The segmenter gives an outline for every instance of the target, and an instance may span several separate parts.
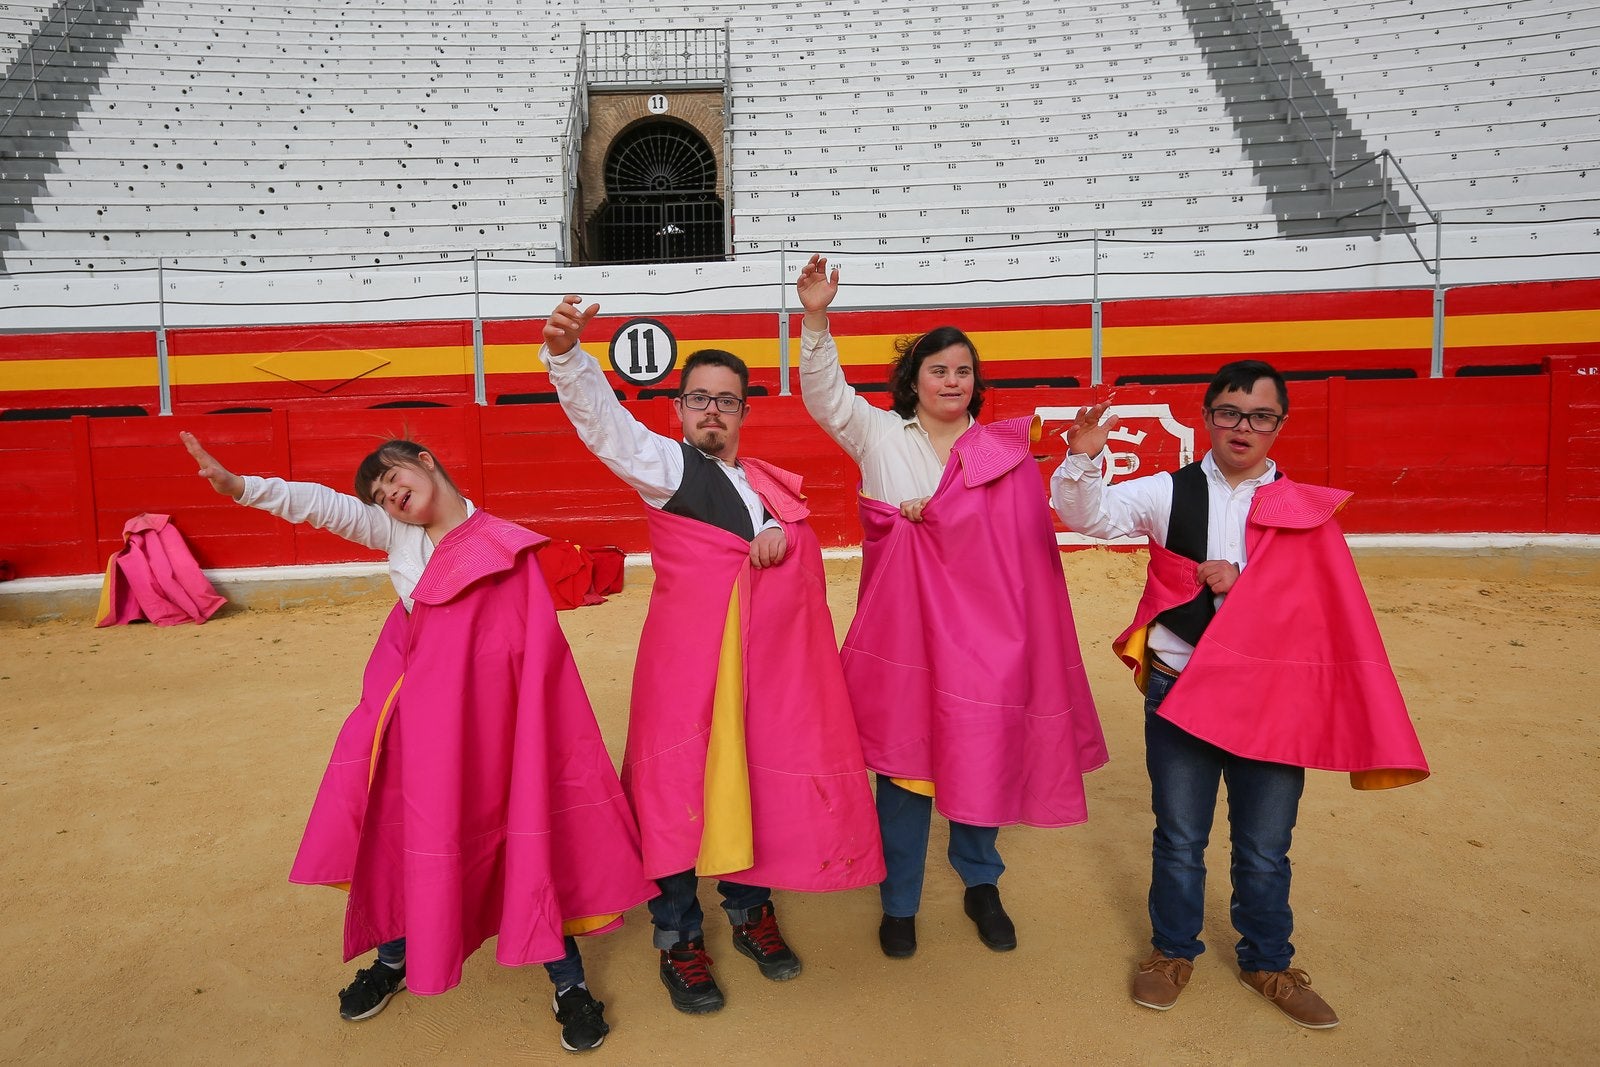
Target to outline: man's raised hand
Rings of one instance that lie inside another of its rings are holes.
[[[580,311],[581,299],[578,295],[567,295],[552,312],[543,329],[544,342],[553,356],[563,355],[578,345],[583,329],[601,308],[597,302]]]

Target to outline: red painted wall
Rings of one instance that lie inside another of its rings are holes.
[[[641,502],[582,447],[558,406],[539,405],[364,411],[276,411],[260,414],[88,419],[37,423],[0,423],[0,460],[13,477],[0,553],[21,577],[96,572],[120,545],[122,524],[142,511],[173,514],[203,567],[233,567],[373,559],[376,555],[328,535],[240,507],[210,491],[177,439],[178,430],[191,430],[233,471],[324,482],[345,491],[359,460],[385,438],[403,433],[424,442],[442,457],[462,490],[482,507],[557,538],[640,551],[648,548]],[[1549,360],[1545,374],[1505,377],[1291,383],[1291,414],[1273,454],[1284,470],[1300,480],[1349,488],[1357,493],[1341,519],[1349,532],[1600,532],[1600,359],[1568,356]],[[855,468],[807,416],[798,397],[754,399],[742,450],[800,472],[806,479],[816,530],[826,545],[859,542],[854,506]],[[1111,389],[993,389],[984,418],[1005,418],[1030,413],[1037,407],[1085,405]],[[1198,456],[1206,446],[1199,415],[1202,386],[1117,387],[1116,405],[1163,404],[1194,431]],[[1138,457],[1140,475],[1176,466],[1176,444],[1152,422],[1138,446],[1114,445]],[[659,433],[678,433],[670,400],[629,402],[635,415]],[[1038,446],[1043,483],[1065,450],[1054,423]]]

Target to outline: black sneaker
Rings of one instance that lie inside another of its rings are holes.
[[[367,1019],[381,1012],[396,993],[405,988],[405,967],[393,968],[376,961],[372,966],[358,971],[353,982],[339,993],[340,1007],[340,1017],[347,1021],[359,1021]]]
[[[724,1005],[724,998],[710,971],[711,957],[705,952],[703,937],[692,941],[680,943],[669,950],[661,950],[660,975],[670,994],[673,1005],[679,1011],[691,1014],[705,1014],[720,1010]]]
[[[554,1014],[562,1028],[561,1039],[562,1047],[569,1051],[583,1051],[599,1047],[610,1029],[603,1017],[604,1003],[594,999],[588,990],[580,986],[575,986],[553,997]]]
[[[773,905],[768,901],[760,905],[760,917],[755,921],[733,925],[733,944],[738,951],[755,961],[762,975],[771,980],[780,981],[789,980],[801,973],[801,963],[782,937],[777,925]]]

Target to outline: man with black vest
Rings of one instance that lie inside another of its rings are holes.
[[[1159,1011],[1172,1007],[1193,972],[1193,961],[1200,953],[1206,869],[1204,859],[1220,780],[1227,783],[1232,858],[1232,910],[1241,980],[1302,1026],[1324,1029],[1338,1024],[1335,1012],[1310,987],[1305,972],[1292,968],[1289,850],[1304,782],[1305,766],[1243,757],[1193,735],[1158,713],[1247,564],[1247,518],[1258,491],[1281,477],[1269,455],[1289,411],[1283,377],[1263,361],[1237,361],[1221,367],[1204,394],[1203,416],[1211,444],[1207,456],[1178,470],[1105,486],[1101,476],[1101,455],[1117,417],[1104,420],[1107,403],[1084,409],[1067,431],[1068,455],[1052,478],[1052,501],[1063,522],[1074,531],[1102,538],[1147,535],[1152,546],[1151,580],[1141,605],[1176,604],[1161,611],[1144,610],[1116,648],[1134,667],[1145,696],[1147,761],[1155,820],[1148,902],[1154,952],[1138,966],[1131,990],[1136,1003]],[[1250,715],[1254,680],[1241,670],[1230,677],[1240,713]],[[1165,582],[1169,595],[1158,598],[1162,568],[1183,578]]]
[[[650,904],[662,979],[676,1008],[691,1015],[717,1011],[725,999],[711,972],[696,889],[700,876],[716,876],[737,951],[753,959],[764,977],[784,981],[800,974],[801,963],[778,930],[771,889],[821,892],[875,885],[885,876],[874,804],[839,659],[819,547],[797,476],[738,452],[747,413],[748,369],[738,357],[720,350],[695,351],[684,363],[674,409],[683,429],[682,441],[652,432],[623,408],[596,360],[579,347],[581,333],[600,308],[569,295],[550,313],[540,355],[565,411],[587,447],[646,502],[655,579],[636,664],[622,783],[639,820],[645,872],[662,890]]]

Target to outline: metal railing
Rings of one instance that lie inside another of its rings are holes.
[[[585,36],[590,58],[591,83],[597,87],[639,87],[694,84],[713,86],[726,84],[728,72],[728,30],[726,26],[713,28],[585,31]]]
[[[1237,0],[1229,6],[1229,23],[1248,21],[1247,31],[1253,35],[1256,67],[1265,66],[1280,90],[1286,107],[1286,124],[1298,122],[1308,141],[1321,157],[1327,170],[1329,203],[1333,204],[1339,180],[1364,167],[1379,163],[1383,177],[1380,199],[1339,216],[1339,222],[1380,209],[1379,232],[1388,232],[1390,214],[1403,218],[1403,210],[1391,195],[1387,167],[1391,161],[1424,212],[1437,229],[1441,217],[1428,207],[1418,187],[1404,172],[1397,158],[1388,150],[1358,158],[1352,165],[1340,170],[1338,152],[1339,132],[1337,119],[1311,87],[1311,75],[1305,71],[1276,26],[1266,26],[1264,17],[1253,0],[1247,0],[1254,11],[1242,16]],[[1324,152],[1321,136],[1312,127],[1297,91],[1297,83],[1307,90],[1303,95],[1313,103],[1327,126],[1327,148]],[[1268,53],[1264,38],[1267,34],[1289,68],[1287,80],[1278,70],[1278,61]],[[1408,230],[1407,237],[1423,265],[1436,275],[1438,266],[1437,254],[1432,266]]]
[[[10,73],[0,82],[0,100],[5,99],[12,84],[20,82],[15,101],[0,120],[0,136],[5,131],[26,99],[38,102],[38,82],[41,74],[48,68],[53,57],[60,51],[72,52],[71,30],[86,16],[98,16],[97,0],[66,0],[57,9],[60,16],[60,37],[45,53],[36,53],[33,42],[42,30],[48,29],[55,14],[48,14],[43,23],[29,38],[18,57],[16,74],[21,75],[21,58],[24,53],[27,59],[28,73],[26,83]]]
[[[483,323],[528,318],[528,311],[504,312],[504,298],[565,293],[576,283],[587,298],[619,301],[632,292],[658,300],[716,292],[718,306],[773,313],[782,394],[789,392],[790,319],[795,269],[806,252],[746,253],[737,264],[706,264],[727,273],[704,276],[696,263],[667,268],[653,263],[576,276],[570,267],[528,259],[523,249],[499,248],[419,255],[382,265],[305,267],[272,268],[263,256],[260,269],[201,267],[169,257],[94,271],[69,268],[0,276],[13,286],[25,279],[60,278],[78,301],[85,282],[105,274],[106,302],[55,305],[46,290],[0,296],[0,323],[16,308],[53,306],[60,309],[141,306],[156,331],[161,414],[172,412],[166,336],[177,316],[184,330],[216,325],[215,313],[196,316],[197,309],[249,308],[305,301],[306,309],[380,301],[385,307],[384,320],[471,318],[474,359],[474,401],[486,404]],[[1104,306],[1147,296],[1125,292],[1108,297],[1105,282],[1189,274],[1188,243],[1172,242],[1177,251],[1166,268],[1154,267],[1143,257],[1116,265],[1104,262],[1120,243],[1137,245],[1096,229],[1083,237],[1035,250],[1040,270],[1019,277],[1016,284],[1030,303],[1089,304],[1091,321],[1089,348],[1092,383],[1101,384],[1104,378]],[[938,259],[964,263],[961,271],[945,271],[935,263],[929,280],[891,283],[919,295],[905,304],[885,296],[880,306],[914,308],[939,305],[941,287],[970,288],[971,251],[936,253]],[[1434,273],[1432,377],[1443,377],[1442,343],[1446,301]],[[1262,267],[1263,292],[1319,291],[1324,265],[1309,267],[1319,285],[1282,286],[1282,265]],[[1211,238],[1217,244],[1247,243],[1254,248],[1297,245],[1297,238],[1232,235]],[[309,278],[311,299],[284,292],[297,276]],[[221,294],[215,289],[231,276],[242,279],[236,293]],[[1062,266],[1063,252],[1082,250],[1082,266]],[[1353,268],[1412,266],[1406,257]],[[1055,282],[1075,284],[1051,298],[1041,287]],[[145,329],[134,318],[126,318],[108,329]],[[1416,287],[1398,279],[1375,286],[1387,289]],[[882,257],[929,261],[930,253]],[[1218,295],[1201,288],[1166,294]],[[308,318],[291,320],[308,324],[324,320]]]

